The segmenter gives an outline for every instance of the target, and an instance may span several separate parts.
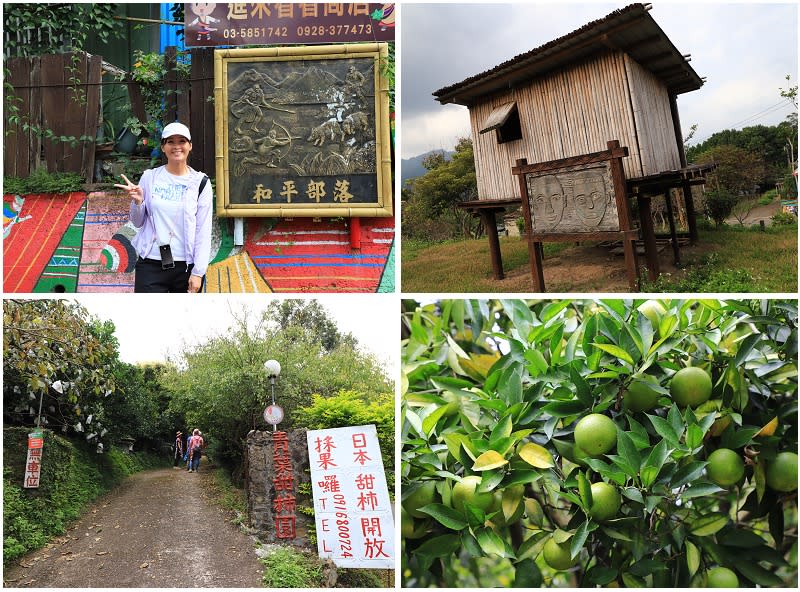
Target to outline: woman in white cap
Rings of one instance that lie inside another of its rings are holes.
[[[127,191],[131,198],[130,220],[139,231],[131,242],[138,255],[135,271],[135,292],[200,292],[210,256],[213,195],[206,175],[191,168],[187,163],[192,147],[190,130],[178,121],[166,125],[162,132],[161,149],[167,159],[166,165],[144,171],[138,185],[133,183],[123,174],[126,185],[118,184],[114,185]]]

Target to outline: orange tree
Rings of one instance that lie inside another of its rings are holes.
[[[578,586],[794,586],[797,582],[797,302],[777,300],[730,301],[712,300],[601,300],[597,301],[447,300],[424,305],[404,300],[402,318],[402,576],[405,587]]]

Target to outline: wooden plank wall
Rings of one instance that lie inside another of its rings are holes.
[[[492,199],[518,197],[519,186],[510,171],[517,159],[526,158],[531,164],[605,150],[607,141],[616,139],[629,149],[629,157],[622,159],[626,177],[643,176],[643,166],[636,134],[633,109],[628,91],[625,55],[618,51],[610,51],[577,64],[567,70],[556,72],[533,81],[529,85],[493,96],[485,102],[470,109],[470,114],[477,173],[479,199]],[[478,134],[493,108],[509,101],[517,101],[522,129],[522,140],[501,144],[497,143],[495,133]],[[668,99],[664,106],[669,110]]]
[[[642,161],[643,175],[649,175],[680,168],[680,157],[671,114],[668,91],[658,78],[644,68],[626,54],[624,57],[627,79],[634,111],[634,116]]]
[[[14,133],[4,138],[4,175],[27,177],[39,164],[39,156],[42,151],[47,170],[51,172],[76,172],[88,181],[92,182],[95,157],[95,138],[100,119],[101,60],[98,55],[89,59],[82,53],[73,61],[72,53],[24,58],[11,58],[5,62],[11,74],[9,79],[21,101],[16,103],[23,121],[35,127],[51,131],[58,136],[88,137],[92,139],[73,146],[65,142],[40,138],[35,132],[25,132],[20,125],[12,126]]]
[[[208,98],[214,96],[214,71],[213,48],[198,48],[192,50],[192,60],[190,78],[191,92],[189,102],[189,124],[193,142],[193,152],[191,158],[191,166],[213,177],[216,173],[215,166],[215,121],[214,102]],[[184,115],[179,112],[178,117],[181,121],[185,121]]]

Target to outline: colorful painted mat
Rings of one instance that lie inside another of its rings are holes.
[[[86,201],[82,206],[73,219],[34,288],[35,293],[72,293],[76,292],[86,209]]]
[[[130,199],[126,194],[97,192],[89,195],[87,201],[87,209],[83,239],[79,278],[77,292],[134,292],[134,269],[136,258],[135,252],[130,243],[135,231],[128,221]]]
[[[28,195],[24,197],[7,195],[3,197],[4,218],[3,223],[3,288],[6,293],[32,292],[37,282],[78,211],[84,203],[87,194],[80,192],[63,195]]]
[[[272,229],[258,236],[260,226],[248,226],[245,248],[274,292],[376,292],[378,288],[392,246],[394,233],[394,220],[390,218],[361,219],[361,250],[353,250],[350,244],[350,233],[345,223],[340,221],[316,221],[303,219],[283,220]]]
[[[271,293],[272,291],[259,273],[255,265],[246,252],[229,257],[222,261],[209,266],[206,276],[206,281],[203,292],[216,293]]]

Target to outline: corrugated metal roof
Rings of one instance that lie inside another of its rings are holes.
[[[433,94],[439,102],[471,105],[481,97],[503,89],[510,88],[609,49],[617,49],[626,53],[661,80],[672,94],[680,94],[699,89],[704,82],[689,64],[687,59],[678,51],[649,13],[649,5],[638,3],[615,11],[601,19],[593,21],[570,33],[523,54],[517,56],[489,70],[466,79],[459,83],[437,90]]]

